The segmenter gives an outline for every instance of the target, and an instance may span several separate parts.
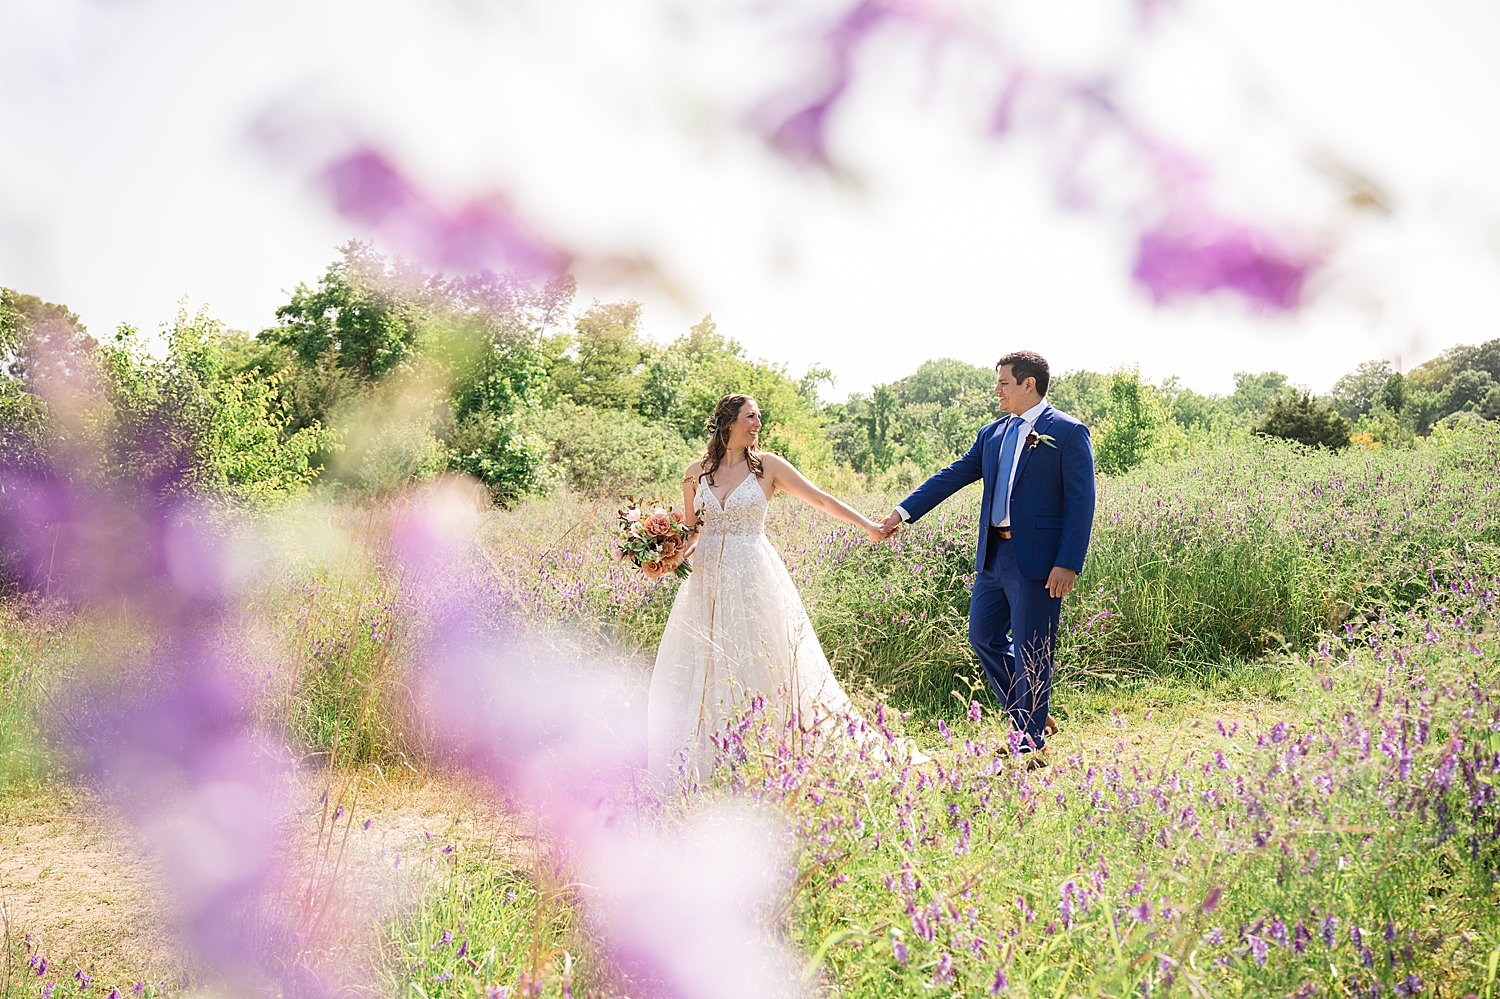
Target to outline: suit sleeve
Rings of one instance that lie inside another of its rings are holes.
[[[1096,504],[1094,460],[1089,432],[1086,426],[1078,424],[1075,429],[1064,441],[1061,462],[1063,482],[1063,528],[1056,565],[1081,573],[1090,539]]]
[[[898,505],[909,515],[909,522],[913,523],[961,488],[981,479],[983,475],[982,458],[986,427],[980,430],[973,445],[966,454],[931,476]]]

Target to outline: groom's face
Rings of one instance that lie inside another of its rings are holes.
[[[1021,386],[1016,383],[1011,365],[1002,365],[998,370],[997,385],[995,391],[1004,411],[1017,415],[1023,414],[1034,405],[1039,397],[1035,391],[1035,378],[1027,378]]]

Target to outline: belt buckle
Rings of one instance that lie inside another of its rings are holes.
[[[996,527],[994,529],[1001,540],[1011,540],[1011,527]]]

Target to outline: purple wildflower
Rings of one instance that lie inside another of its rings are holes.
[[[997,995],[1005,992],[1008,988],[1008,981],[1003,968],[997,968],[994,979],[988,989],[988,995]]]
[[[1395,984],[1394,991],[1397,996],[1411,997],[1420,995],[1424,989],[1424,981],[1414,973],[1409,973],[1406,977]]]
[[[1325,946],[1332,948],[1335,943],[1337,929],[1339,921],[1336,917],[1330,915],[1325,917],[1321,926],[1321,936]]]
[[[933,976],[933,986],[945,986],[951,984],[954,977],[952,958],[950,952],[944,951],[941,955]]]
[[[1288,942],[1288,934],[1286,926],[1279,918],[1274,917],[1268,927],[1268,932],[1271,939],[1279,945],[1285,947]]]
[[[1299,955],[1304,953],[1307,945],[1311,939],[1311,934],[1303,920],[1299,919],[1294,927],[1292,935],[1292,950]]]
[[[894,960],[899,964],[905,965],[908,961],[908,948],[899,939],[892,942],[892,947]]]
[[[51,999],[58,983],[54,980],[44,984],[41,990],[41,999]]]

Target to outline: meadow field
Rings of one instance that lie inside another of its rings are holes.
[[[1410,448],[1325,452],[1267,439],[1222,446],[1103,480],[1090,562],[1065,610],[1051,767],[1026,773],[1006,765],[1008,726],[979,680],[964,631],[977,497],[964,493],[881,548],[784,497],[773,503],[768,528],[803,593],[833,665],[880,739],[908,736],[935,758],[925,767],[900,766],[850,740],[810,745],[754,710],[719,734],[720,766],[705,784],[655,794],[637,777],[645,679],[676,588],[609,559],[614,504],[566,492],[466,514],[461,538],[412,552],[408,512],[426,502],[420,489],[377,503],[302,502],[230,529],[244,543],[219,550],[245,568],[224,614],[191,634],[104,601],[79,609],[40,593],[14,594],[0,609],[0,902],[5,908],[5,999],[217,991],[259,980],[271,992],[446,997],[762,994],[771,986],[818,995],[1215,996],[1492,995],[1500,957],[1495,877],[1500,861],[1500,707],[1494,691],[1494,603],[1500,587],[1500,434],[1484,426],[1436,436]],[[244,729],[275,734],[278,863],[249,896],[185,898],[182,870],[151,836],[151,783],[98,764],[119,728],[191,642],[234,683]],[[713,863],[681,886],[666,948],[617,912],[591,830],[538,791],[535,774],[589,771],[589,809],[629,842],[656,842],[661,880],[705,838],[762,870],[753,889],[712,881]],[[215,905],[253,915],[234,940],[255,952],[249,979],[227,979],[211,933]],[[474,725],[549,731],[523,766],[461,735]],[[588,691],[610,691],[609,753],[571,749],[553,730],[598,732]],[[459,689],[454,649],[481,648],[501,687]],[[900,497],[834,482],[877,516]],[[756,953],[760,978],[713,977]]]

